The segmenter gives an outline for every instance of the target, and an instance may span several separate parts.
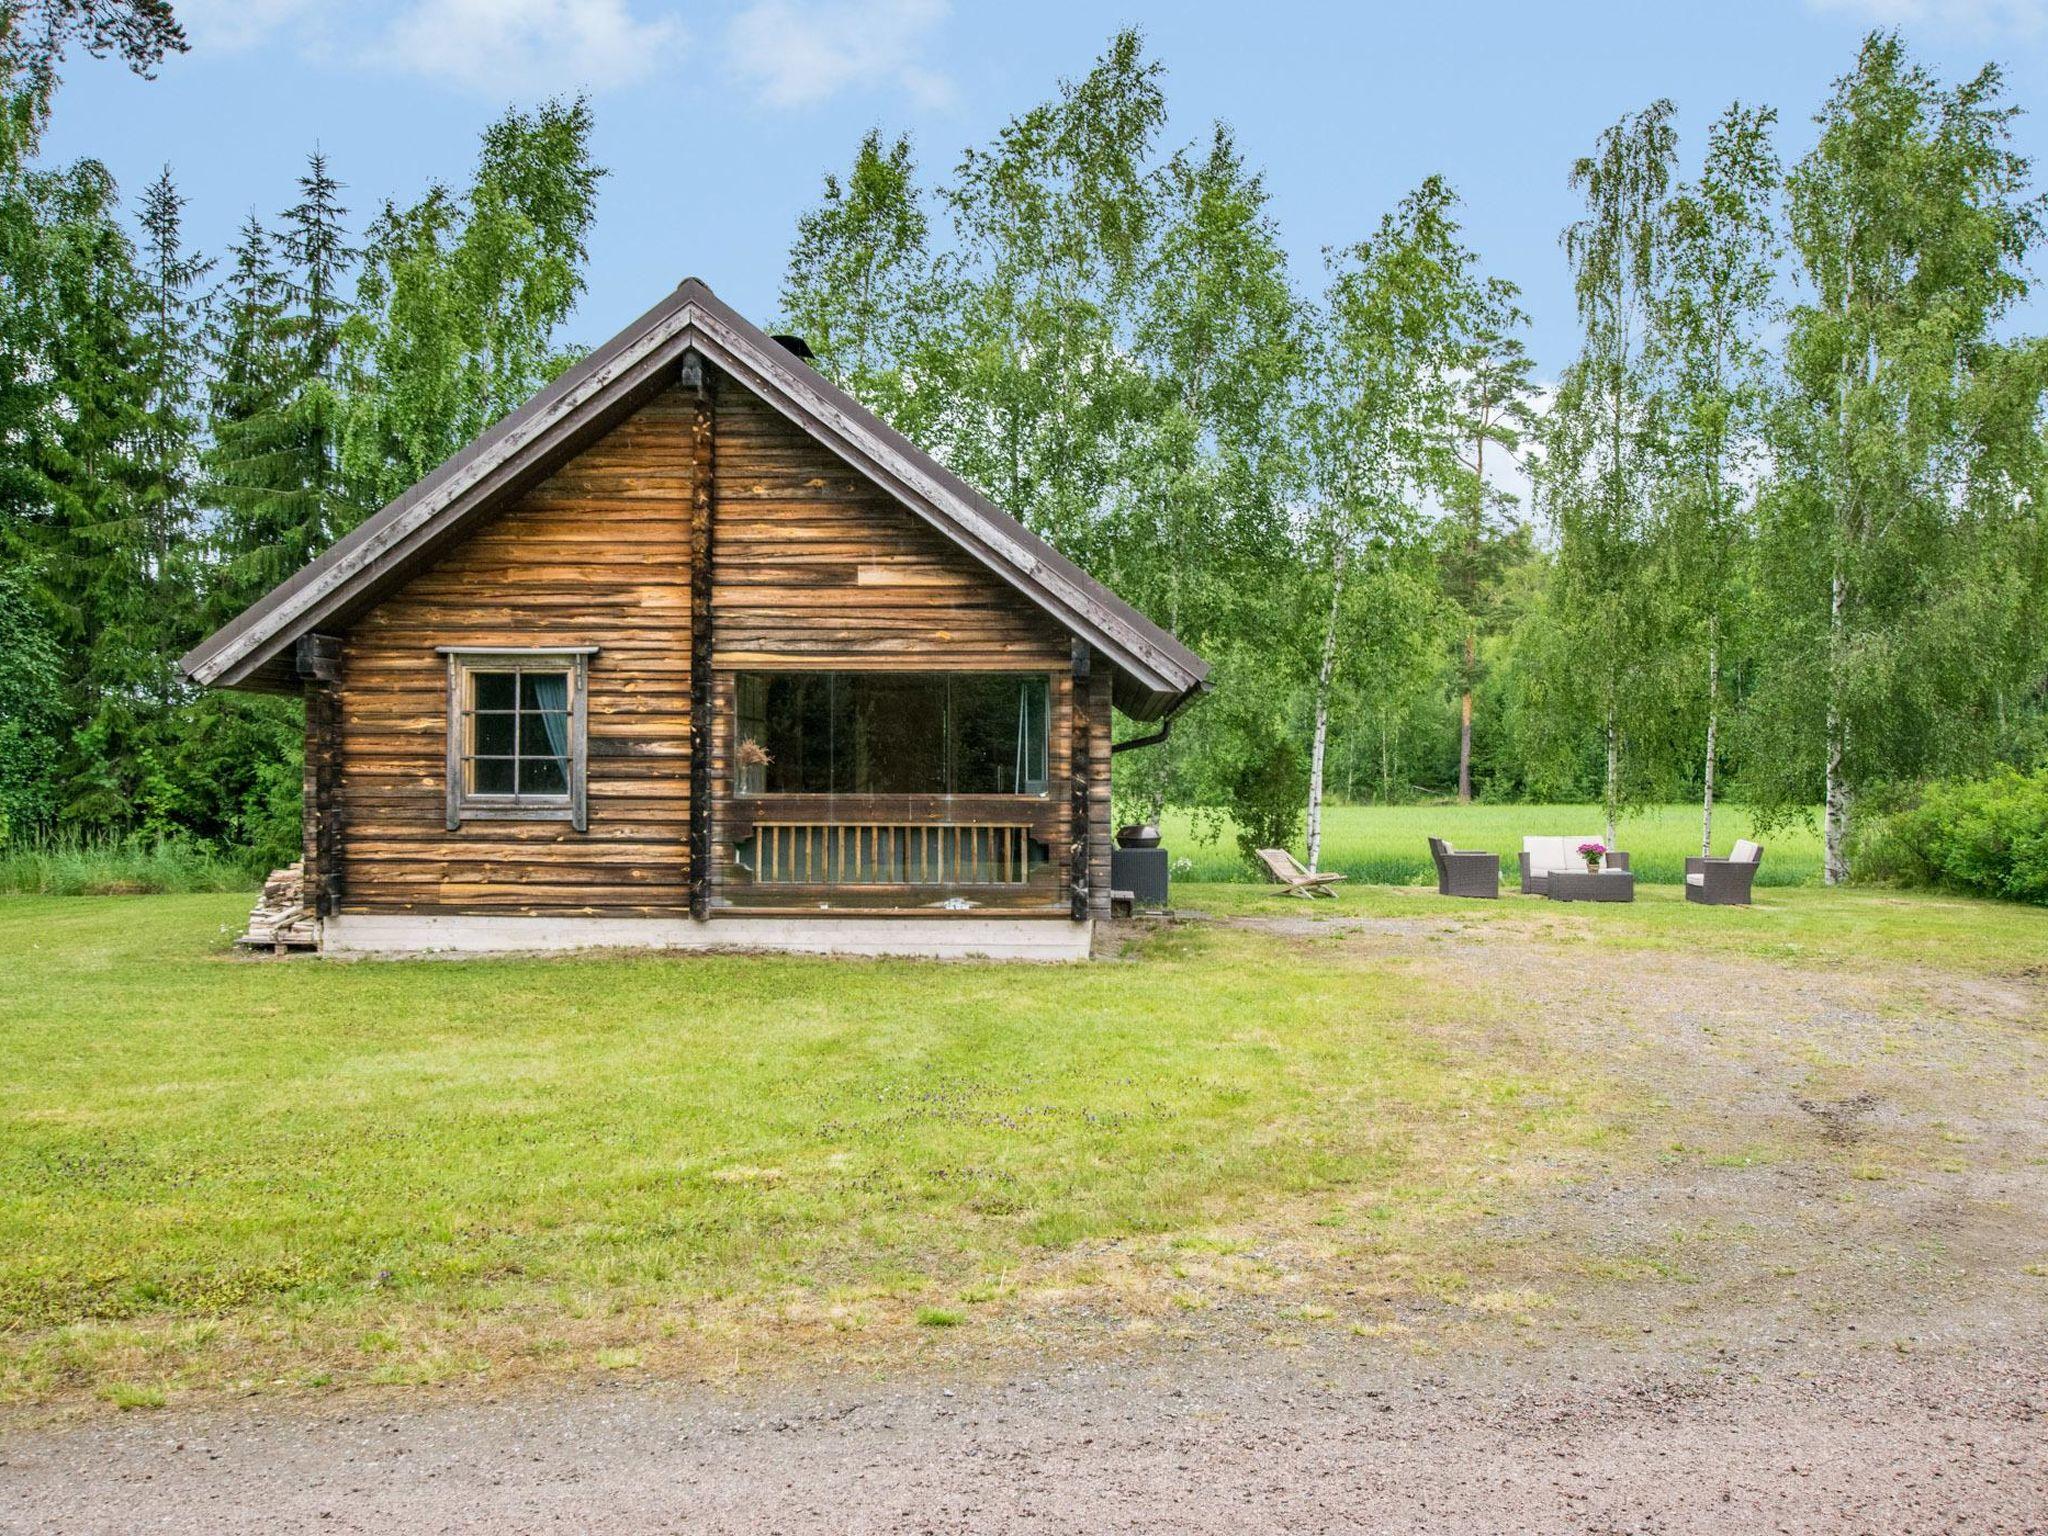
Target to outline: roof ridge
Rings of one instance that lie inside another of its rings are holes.
[[[1178,698],[1205,685],[1208,667],[1199,657],[850,395],[725,304],[702,279],[689,275],[671,293],[181,658],[181,668],[196,682],[232,686],[246,682],[301,634],[330,619],[426,554],[556,455],[568,452],[692,346],[903,503],[1096,648],[1133,683],[1118,703],[1137,718],[1153,718]]]

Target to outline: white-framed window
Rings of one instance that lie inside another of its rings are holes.
[[[473,819],[569,820],[579,832],[587,827],[587,664],[596,647],[529,649],[441,647],[447,668],[448,714],[446,824],[450,831]]]

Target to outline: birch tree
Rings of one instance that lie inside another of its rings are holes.
[[[1456,373],[1460,338],[1469,333],[1481,294],[1454,215],[1457,199],[1446,181],[1432,175],[1383,219],[1375,235],[1335,255],[1303,426],[1309,447],[1311,504],[1305,527],[1306,556],[1320,571],[1323,594],[1311,685],[1312,732],[1306,834],[1307,867],[1318,867],[1331,705],[1343,652],[1347,588],[1361,562],[1376,579],[1417,549],[1420,496],[1444,491],[1453,483],[1457,451]]]
[[[1772,108],[1731,106],[1710,128],[1701,175],[1672,199],[1667,210],[1668,282],[1658,297],[1654,330],[1664,393],[1669,448],[1660,490],[1661,530],[1669,556],[1670,606],[1693,617],[1702,658],[1705,730],[1702,757],[1701,851],[1711,853],[1723,702],[1722,667],[1731,588],[1752,538],[1756,485],[1760,475],[1771,360],[1764,328],[1772,321],[1777,256],[1774,214],[1780,167],[1770,138],[1776,115]]]
[[[922,352],[943,306],[936,261],[930,245],[930,219],[911,144],[905,135],[885,143],[878,129],[867,132],[846,174],[827,173],[819,202],[800,216],[781,291],[783,320],[813,348],[816,366],[905,432],[921,436],[923,419],[940,407],[933,391],[918,388]]]
[[[1583,337],[1579,354],[1566,371],[1546,424],[1541,487],[1558,546],[1556,599],[1564,637],[1583,691],[1597,713],[1604,755],[1602,799],[1609,847],[1633,789],[1624,758],[1657,645],[1657,599],[1648,568],[1651,494],[1662,465],[1652,351],[1652,325],[1667,270],[1667,207],[1676,153],[1673,104],[1662,99],[1601,132],[1594,153],[1576,162],[1569,183],[1585,200],[1585,216],[1564,232]]]
[[[1778,479],[1765,503],[1764,570],[1773,625],[1753,706],[1760,749],[1755,779],[1765,811],[1786,815],[1810,802],[1816,765],[1824,802],[1825,880],[1846,880],[1857,804],[1872,787],[1950,768],[1981,766],[2003,696],[2038,653],[2041,409],[2047,359],[2040,341],[2000,341],[1999,324],[2026,292],[2025,263],[2040,241],[2040,204],[2026,194],[2032,166],[2009,144],[2014,108],[1995,65],[1947,87],[1911,61],[1896,34],[1872,33],[1818,116],[1819,141],[1788,179],[1790,236],[1806,291],[1789,316],[1787,402],[1777,422]]]

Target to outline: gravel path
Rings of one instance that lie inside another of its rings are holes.
[[[1556,1360],[1452,1369],[1392,1352],[1372,1365],[1189,1350],[993,1383],[826,1384],[722,1393],[637,1386],[386,1411],[375,1402],[142,1415],[0,1440],[0,1530],[11,1532],[1059,1532],[1427,1531],[1432,1532],[2031,1532],[2048,1530],[2048,1358],[2033,1340],[1944,1359],[1873,1356],[1679,1374],[1630,1368],[1623,1359],[1575,1372]]]

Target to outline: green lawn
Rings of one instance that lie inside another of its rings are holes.
[[[585,1369],[663,1349],[722,1359],[787,1340],[917,1338],[942,1313],[971,1323],[1073,1288],[1116,1305],[1172,1296],[1188,1266],[1235,1253],[1256,1287],[1275,1243],[1332,1219],[1384,1242],[1383,1269],[1420,1288],[1449,1263],[1441,1244],[1511,1176],[1552,1177],[1609,1140],[1632,1109],[1596,1057],[1574,1054],[1532,1023],[1513,989],[1446,988],[1428,955],[1382,964],[1373,943],[1203,922],[1154,931],[1119,963],[1049,968],[732,956],[340,964],[240,959],[225,951],[247,897],[0,898],[0,1398],[140,1400],[226,1385],[422,1380],[559,1364]],[[1658,888],[1633,907],[1560,908],[1531,899],[1449,904],[1431,895],[1362,887],[1314,908],[1254,886],[1184,887],[1183,904],[1218,914],[1382,918],[1456,934],[1493,923],[1568,967],[1619,975],[1633,947],[1786,959],[1849,973],[1881,959],[2000,976],[2048,963],[2048,921],[2032,909],[1866,893],[1774,892],[1754,909],[1699,909]]]
[[[1345,872],[1352,880],[1401,885],[1434,881],[1426,839],[1441,836],[1457,847],[1500,852],[1505,875],[1512,878],[1524,836],[1604,836],[1604,817],[1597,805],[1443,805],[1411,806],[1339,806],[1326,808],[1322,867]],[[1647,807],[1624,820],[1618,830],[1619,847],[1629,852],[1639,883],[1681,884],[1686,856],[1699,853],[1699,809],[1695,804]],[[1795,825],[1758,838],[1768,850],[1757,883],[1772,886],[1819,885],[1822,871],[1822,848],[1815,828]],[[1188,877],[1200,881],[1226,881],[1244,878],[1233,835],[1227,828],[1216,841],[1201,844],[1187,815],[1174,812],[1163,829],[1174,855],[1192,860]],[[1715,853],[1726,854],[1735,839],[1754,835],[1750,815],[1737,805],[1716,808]]]

